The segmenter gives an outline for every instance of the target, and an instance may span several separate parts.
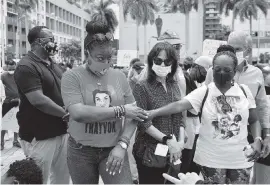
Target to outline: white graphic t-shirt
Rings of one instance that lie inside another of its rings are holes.
[[[244,85],[240,85],[244,88],[247,98],[237,83],[227,91],[224,96],[215,85],[213,82],[208,85],[209,92],[202,111],[202,122],[199,134],[194,160],[197,164],[208,167],[214,168],[237,169],[252,167],[253,162],[247,162],[243,152],[244,147],[248,145],[247,136],[248,134],[247,129],[249,114],[249,109],[256,108],[255,101],[249,88]],[[201,111],[202,102],[207,90],[207,86],[203,86],[195,90],[185,97],[191,104],[194,109],[197,113]]]

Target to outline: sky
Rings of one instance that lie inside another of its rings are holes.
[[[116,4],[114,4],[110,6],[111,10],[112,8],[115,13],[119,23],[119,6]],[[119,39],[119,26],[118,26],[115,31],[114,37],[115,39]]]

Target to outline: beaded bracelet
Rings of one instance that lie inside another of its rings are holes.
[[[125,110],[123,106],[115,106],[113,107],[115,114],[115,118],[121,118],[125,116]]]
[[[126,114],[126,111],[124,105],[122,105],[120,106],[123,112],[123,116],[127,115]]]

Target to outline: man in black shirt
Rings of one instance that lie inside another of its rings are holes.
[[[52,32],[43,26],[36,26],[29,31],[28,40],[31,46],[31,49],[26,56],[21,59],[15,71],[15,81],[17,85],[21,102],[17,116],[19,127],[19,135],[22,140],[21,144],[26,156],[33,158],[42,170],[44,184],[50,179],[50,184],[69,184],[69,176],[67,164],[67,150],[66,146],[67,142],[67,124],[64,120],[67,114],[63,106],[64,106],[61,95],[61,84],[62,71],[60,68],[50,57],[57,52],[57,47]]]

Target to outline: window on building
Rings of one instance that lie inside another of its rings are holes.
[[[47,0],[46,3],[46,13],[50,13],[50,4]]]
[[[63,31],[63,27],[62,22],[59,22],[59,32],[62,32]]]
[[[66,20],[66,12],[63,8],[63,19]]]
[[[46,25],[49,29],[50,25],[48,24],[50,24],[49,19],[50,18],[46,17]]]
[[[50,3],[50,14],[55,13],[54,10],[54,4]]]
[[[59,16],[59,7],[55,5],[55,16]]]
[[[67,24],[63,23],[63,32],[66,33],[66,25]]]
[[[81,26],[81,17],[79,17],[79,26]]]
[[[69,20],[72,24],[72,19],[73,17],[71,12],[69,15]]]
[[[214,17],[214,14],[209,14],[209,17]]]
[[[50,28],[48,29],[54,30],[54,20],[52,19],[50,19]]]
[[[260,46],[258,47],[262,48],[266,48],[266,43],[260,43]]]
[[[26,34],[26,32],[25,28],[22,28],[21,30],[22,34]]]
[[[67,13],[67,21],[69,21],[69,12],[67,11],[66,15]]]
[[[8,30],[9,32],[13,32],[13,26],[12,25],[8,25]]]
[[[257,43],[253,43],[252,46],[252,48],[257,48]]]
[[[266,31],[265,34],[266,37],[270,37],[270,31]]]
[[[270,43],[265,43],[266,47],[266,48],[270,48]]]
[[[56,31],[59,32],[59,22],[56,20],[55,19],[56,23]]]
[[[26,42],[24,41],[22,41],[22,47],[25,48],[26,48]]]
[[[13,45],[13,40],[12,39],[8,39],[8,45]]]
[[[15,28],[14,32],[17,32],[17,26],[15,26]]]
[[[63,9],[59,7],[59,17],[62,18],[63,18]]]
[[[73,13],[73,23],[74,25],[76,21],[76,17]]]

